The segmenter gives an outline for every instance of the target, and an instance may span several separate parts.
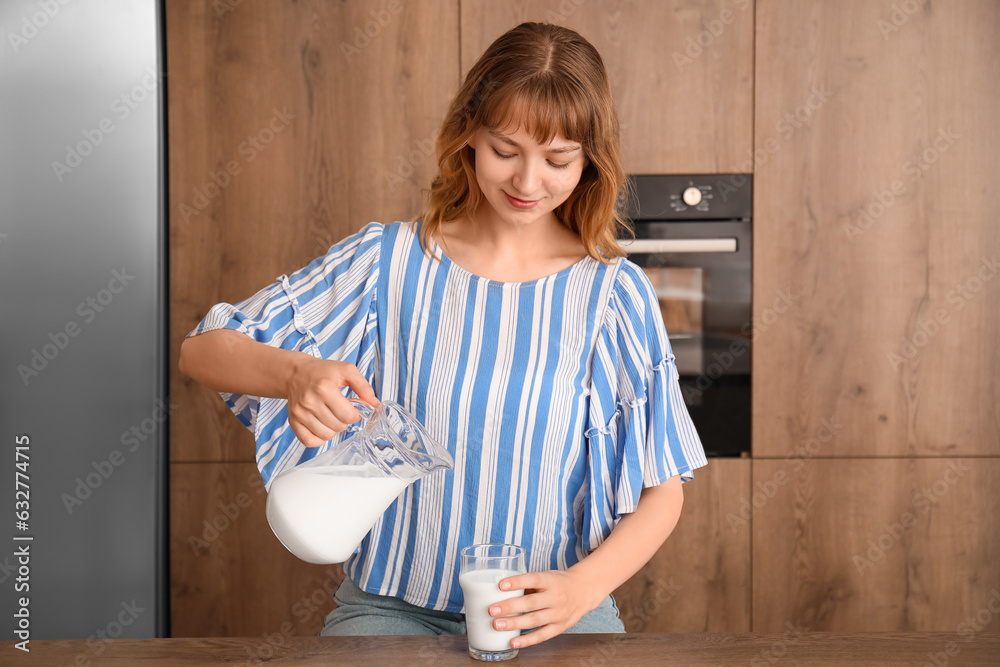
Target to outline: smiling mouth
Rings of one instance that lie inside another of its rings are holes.
[[[529,209],[535,206],[540,200],[523,200],[510,195],[504,191],[504,193],[511,205],[520,209]]]

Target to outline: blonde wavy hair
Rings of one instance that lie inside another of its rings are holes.
[[[495,40],[470,70],[450,106],[437,141],[438,176],[433,180],[425,209],[415,220],[422,218],[420,244],[427,253],[431,236],[445,223],[473,214],[483,198],[476,179],[474,150],[467,143],[480,128],[503,129],[522,123],[539,143],[546,144],[558,133],[582,146],[588,162],[574,191],[554,212],[559,221],[577,233],[591,256],[603,262],[626,255],[617,242],[619,230],[631,231],[624,218],[619,193],[623,193],[627,179],[621,161],[620,126],[603,60],[597,50],[584,38],[572,29],[545,23],[522,23]]]

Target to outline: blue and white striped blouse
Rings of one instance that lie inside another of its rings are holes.
[[[190,335],[221,328],[234,329],[270,345],[355,364],[382,400],[393,400],[407,408],[454,457],[455,471],[438,471],[404,490],[344,566],[349,576],[366,592],[395,596],[420,607],[458,612],[464,605],[458,580],[460,548],[482,542],[517,543],[526,548],[529,571],[568,568],[599,545],[622,515],[635,510],[642,487],[657,485],[678,474],[686,482],[707,460],[678,388],[676,368],[654,291],[641,269],[623,258],[606,265],[588,256],[556,274],[533,281],[509,284],[479,277],[454,264],[432,239],[431,248],[441,261],[426,256],[418,242],[419,223],[369,224],[299,270],[239,304],[216,304]],[[326,449],[304,447],[288,425],[286,400],[222,393],[225,402],[256,437],[256,461],[267,486],[276,474]],[[331,442],[351,436],[354,425]]]

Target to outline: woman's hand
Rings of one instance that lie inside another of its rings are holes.
[[[188,338],[182,343],[179,364],[181,372],[217,391],[273,398],[283,398],[288,400],[289,423],[300,441],[308,447],[320,446],[361,418],[359,412],[341,393],[342,388],[349,387],[365,402],[376,407],[380,404],[370,385],[354,365],[337,361],[319,359],[305,352],[281,349],[259,342],[239,331],[219,329]]]
[[[526,647],[545,641],[569,629],[584,615],[598,606],[608,594],[627,580],[649,560],[675,528],[684,501],[680,476],[673,476],[661,484],[643,489],[636,510],[622,516],[609,536],[589,555],[565,571],[549,571],[516,575],[499,581],[501,590],[525,589],[526,594],[491,605],[490,614],[494,617],[523,613],[523,615],[494,620],[494,627],[498,629],[539,629],[511,640],[512,647]]]
[[[337,433],[346,429],[348,424],[356,422],[362,418],[359,412],[341,392],[342,387],[350,387],[364,402],[377,407],[379,402],[369,384],[354,364],[305,356],[298,361],[287,383],[288,421],[299,440],[308,447],[322,446]]]
[[[496,619],[492,624],[499,630],[538,628],[511,641],[512,648],[522,648],[540,643],[558,635],[575,625],[584,615],[598,606],[605,596],[595,592],[592,586],[577,573],[570,570],[565,571],[553,570],[542,572],[534,572],[512,576],[498,582],[501,590],[525,589],[525,595],[505,600],[490,606],[489,613]],[[507,618],[496,618],[512,614],[523,614]]]

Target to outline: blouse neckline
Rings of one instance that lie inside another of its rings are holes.
[[[496,286],[504,288],[518,288],[533,287],[546,282],[555,281],[565,277],[585,264],[598,261],[588,254],[576,262],[552,274],[528,281],[503,281],[487,278],[474,273],[462,267],[451,259],[432,235],[430,235],[431,251],[439,256],[444,264],[468,279],[482,282],[490,286]],[[410,229],[412,233],[419,239],[421,220],[416,229]]]

